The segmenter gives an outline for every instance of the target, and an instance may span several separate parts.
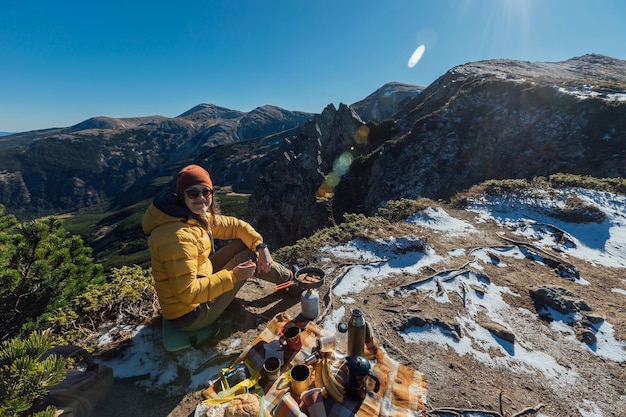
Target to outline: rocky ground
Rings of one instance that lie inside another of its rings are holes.
[[[398,361],[425,373],[428,381],[428,406],[432,411],[452,407],[460,416],[466,410],[484,410],[470,415],[479,416],[497,415],[582,416],[622,416],[626,407],[626,359],[615,360],[602,353],[600,343],[588,345],[581,338],[581,310],[562,315],[576,318],[573,323],[559,325],[540,315],[531,290],[550,285],[568,290],[593,310],[587,313],[607,320],[615,334],[609,335],[617,341],[617,357],[626,356],[626,294],[612,290],[626,287],[625,269],[606,266],[553,251],[545,253],[545,259],[564,259],[579,270],[579,278],[568,276],[537,260],[539,252],[526,245],[535,257],[504,256],[503,251],[524,238],[494,222],[481,220],[474,212],[445,209],[450,216],[475,228],[471,233],[447,233],[405,223],[387,230],[363,231],[370,241],[410,235],[424,238],[430,251],[447,255],[415,272],[393,272],[383,280],[375,280],[349,296],[337,296],[330,288],[338,289],[351,270],[370,261],[343,257],[337,252],[321,251],[309,255],[310,264],[326,270],[326,282],[320,289],[322,313],[318,321],[337,320],[337,311],[347,318],[350,308],[359,307],[375,331],[379,345]],[[240,340],[243,347],[250,342],[276,313],[286,311],[295,317],[301,312],[298,297],[279,297],[266,282],[249,281],[226,313],[230,326],[206,352],[228,352],[234,338]],[[200,390],[185,393],[139,388],[132,378],[116,380],[107,397],[94,413],[94,417],[108,417],[125,415],[185,417],[192,416],[200,399]],[[503,326],[495,347],[476,336],[477,331],[495,324]],[[479,304],[497,293],[505,305],[498,320],[488,306]],[[464,277],[469,278],[460,286],[451,285]],[[481,254],[489,257],[471,266]],[[469,279],[472,273],[479,277],[478,284]],[[411,288],[405,286],[416,282],[421,283]],[[598,339],[607,336],[598,331]],[[470,292],[479,297],[466,297]]]

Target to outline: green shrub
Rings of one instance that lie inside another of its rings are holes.
[[[95,284],[90,286],[81,294],[72,299],[66,307],[58,309],[55,314],[47,317],[46,324],[58,336],[68,343],[73,343],[78,340],[83,344],[91,345],[99,336],[102,326],[118,324],[137,324],[148,321],[158,314],[158,299],[155,292],[151,271],[135,265],[112,270],[109,282],[102,284]]]
[[[297,259],[302,257],[306,258],[309,253],[313,252],[318,248],[326,244],[340,244],[348,242],[356,237],[363,236],[368,230],[377,229],[389,226],[390,222],[386,219],[382,217],[368,217],[362,214],[344,214],[344,221],[340,224],[336,226],[326,228],[307,238],[300,239],[293,245],[284,247],[277,250],[274,254],[277,260],[288,263],[294,263]]]
[[[0,250],[0,315],[3,319],[0,323],[0,340],[26,333],[41,327],[37,324],[46,314],[50,314],[83,292],[89,284],[103,279],[102,267],[94,263],[91,257],[91,249],[84,246],[81,238],[77,236],[67,236],[61,222],[57,218],[52,218],[17,224],[12,216],[5,216],[2,208],[0,212]]]
[[[520,194],[528,189],[530,185],[526,179],[505,179],[503,180],[489,180],[484,182],[484,191],[487,195],[496,196],[503,196],[503,197],[519,195]]]
[[[52,336],[46,332],[33,332],[26,339],[14,338],[3,341],[0,347],[0,415],[7,417],[22,417],[26,416],[47,417],[53,417],[57,410],[53,407],[49,407],[44,411],[36,413],[28,412],[34,401],[44,396],[47,392],[48,387],[52,386],[63,380],[66,361],[61,357],[52,355],[42,361],[37,360],[45,351],[52,347]]]
[[[376,214],[386,219],[390,222],[396,222],[405,219],[419,211],[423,210],[434,205],[434,202],[426,198],[422,198],[418,200],[405,199],[390,201],[387,202],[385,206],[378,209]]]
[[[550,184],[555,187],[577,187],[621,194],[626,194],[626,179],[620,178],[597,178],[589,176],[585,176],[569,174],[554,174],[549,177]]]

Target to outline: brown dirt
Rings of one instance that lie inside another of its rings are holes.
[[[379,344],[395,359],[424,373],[428,381],[428,406],[433,409],[445,407],[490,410],[510,417],[529,407],[538,408],[546,416],[579,416],[581,409],[591,413],[595,407],[582,399],[593,402],[601,413],[586,415],[621,416],[626,406],[626,362],[619,363],[597,356],[584,344],[575,340],[555,346],[552,340],[561,340],[562,336],[545,321],[540,320],[529,294],[529,288],[539,285],[554,284],[576,293],[612,325],[618,340],[626,341],[626,309],[623,295],[612,293],[611,288],[626,288],[623,269],[608,268],[570,257],[568,261],[576,266],[589,286],[558,276],[553,269],[529,259],[506,258],[506,266],[483,263],[483,273],[489,277],[491,284],[508,288],[517,296],[505,295],[505,301],[513,308],[526,309],[530,314],[513,315],[509,319],[517,339],[525,345],[516,344],[514,348],[550,354],[559,365],[577,376],[573,383],[565,383],[527,367],[523,369],[495,363],[488,365],[469,354],[461,355],[446,346],[422,343],[406,343],[397,330],[413,317],[454,323],[465,309],[461,298],[450,296],[450,303],[436,302],[429,294],[418,291],[408,299],[389,296],[387,290],[431,276],[438,271],[457,269],[473,259],[471,252],[474,248],[500,247],[507,244],[500,235],[508,232],[494,223],[478,223],[473,212],[446,210],[453,216],[473,224],[481,232],[456,236],[404,224],[398,228],[365,232],[371,239],[412,234],[427,239],[428,246],[441,255],[456,249],[464,249],[463,253],[421,270],[416,274],[401,274],[379,282],[352,296],[375,331]],[[107,398],[93,416],[106,417],[123,415],[184,417],[192,416],[200,398],[200,391],[170,397],[162,393],[152,393],[135,387],[131,381],[116,381]],[[237,317],[233,330],[227,337],[241,338],[241,346],[248,344],[276,313],[286,311],[295,317],[301,312],[297,297],[278,298],[269,284],[250,280],[226,314]],[[331,297],[330,288],[351,265],[344,260],[334,258],[327,253],[314,253],[309,255],[310,265],[327,270],[326,283],[319,289],[324,314],[340,307],[337,298]],[[223,339],[213,349],[224,349],[229,339]],[[503,356],[502,351],[487,352],[494,357]]]

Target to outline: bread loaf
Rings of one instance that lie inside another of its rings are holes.
[[[258,417],[260,413],[259,397],[255,394],[246,393],[235,396],[228,404],[225,410],[225,417]]]

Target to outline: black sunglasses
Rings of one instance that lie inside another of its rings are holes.
[[[213,190],[208,188],[201,190],[194,190],[196,189],[190,190],[185,190],[185,193],[188,198],[193,199],[198,199],[201,195],[205,198],[213,194]]]

